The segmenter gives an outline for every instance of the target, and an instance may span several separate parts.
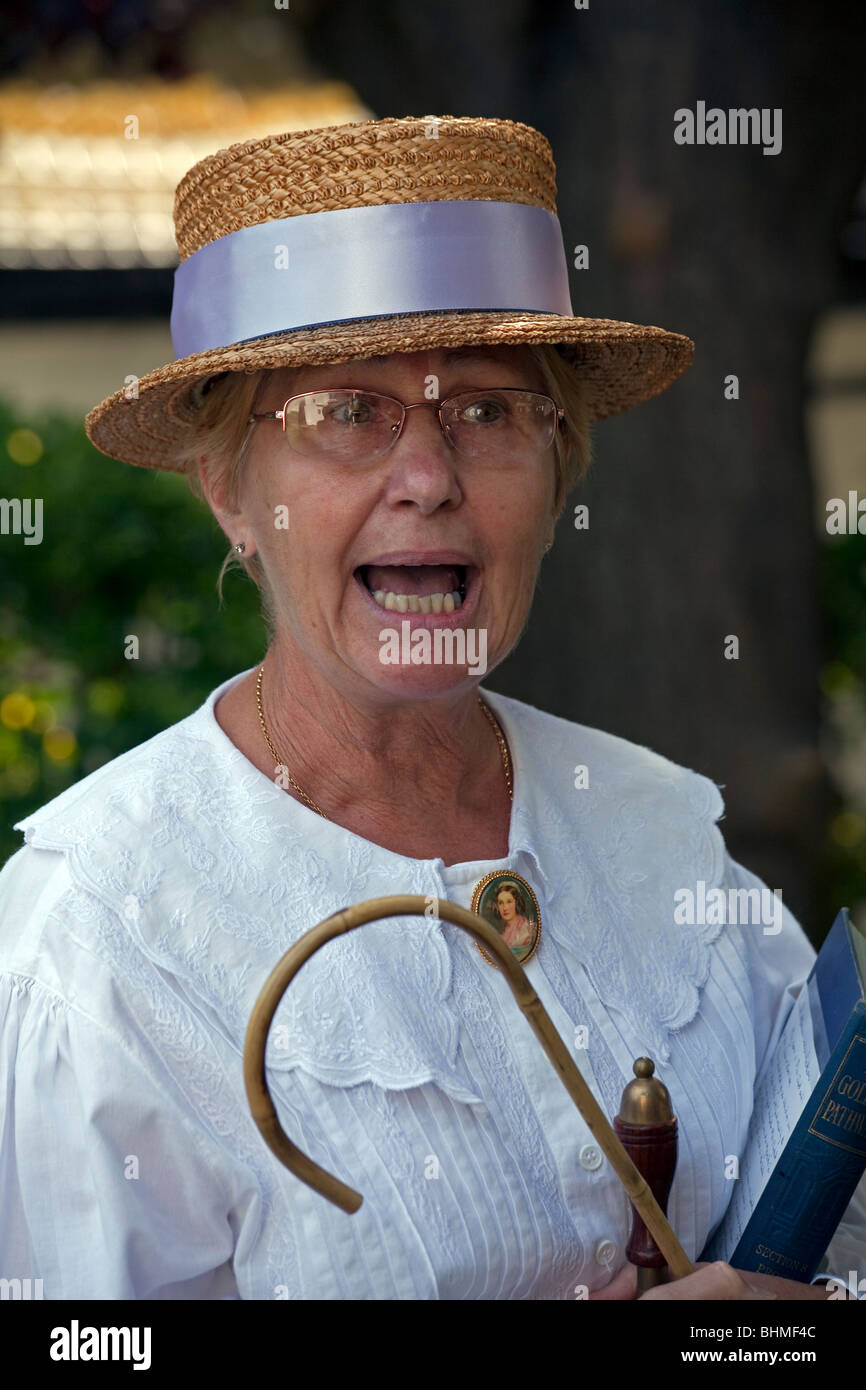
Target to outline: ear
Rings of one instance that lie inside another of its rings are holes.
[[[209,506],[221,528],[232,543],[237,526],[238,509],[229,509],[227,503],[225,482],[218,484],[212,476],[212,461],[202,454],[197,463],[197,471],[202,490]]]

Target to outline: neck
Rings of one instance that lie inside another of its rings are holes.
[[[330,819],[379,844],[424,858],[447,857],[442,845],[458,849],[472,839],[476,848],[455,858],[490,858],[508,852],[510,804],[499,742],[477,700],[477,681],[429,698],[392,695],[367,699],[336,687],[289,647],[276,645],[268,649],[261,686],[261,703],[272,745],[296,782]],[[261,763],[272,775],[272,759],[259,724],[254,687],[260,669],[253,670],[252,711],[259,736]]]

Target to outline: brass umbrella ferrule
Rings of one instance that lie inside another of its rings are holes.
[[[635,1078],[625,1087],[621,1102],[619,1117],[622,1121],[630,1124],[653,1125],[672,1123],[675,1118],[670,1095],[666,1086],[654,1074],[654,1062],[646,1057],[640,1057],[633,1063]]]

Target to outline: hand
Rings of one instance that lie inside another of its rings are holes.
[[[827,1300],[828,1288],[824,1285],[809,1285],[779,1277],[735,1270],[723,1261],[696,1263],[695,1272],[681,1279],[655,1287],[640,1296],[640,1300],[706,1300],[710,1301],[733,1300]],[[605,1287],[589,1295],[590,1300],[637,1300],[637,1269],[627,1262]]]
[[[588,1295],[588,1301],[600,1300],[634,1300],[637,1295],[637,1268],[627,1261],[606,1286]]]

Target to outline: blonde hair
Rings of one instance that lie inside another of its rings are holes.
[[[177,469],[185,474],[194,496],[206,502],[198,473],[198,460],[204,455],[208,460],[208,479],[223,492],[227,509],[238,508],[245,453],[253,428],[248,422],[272,373],[270,368],[249,372],[225,372],[208,379],[197,388],[199,414],[186,445],[176,454]],[[592,456],[587,384],[553,344],[524,345],[531,362],[541,372],[546,392],[557,401],[564,412],[565,430],[557,430],[554,442],[556,481],[554,504],[555,517],[559,519],[570,491],[587,475]],[[223,578],[231,568],[242,568],[259,588],[270,641],[274,630],[274,602],[258,553],[245,560],[231,547],[224,560],[216,584],[221,603]]]

